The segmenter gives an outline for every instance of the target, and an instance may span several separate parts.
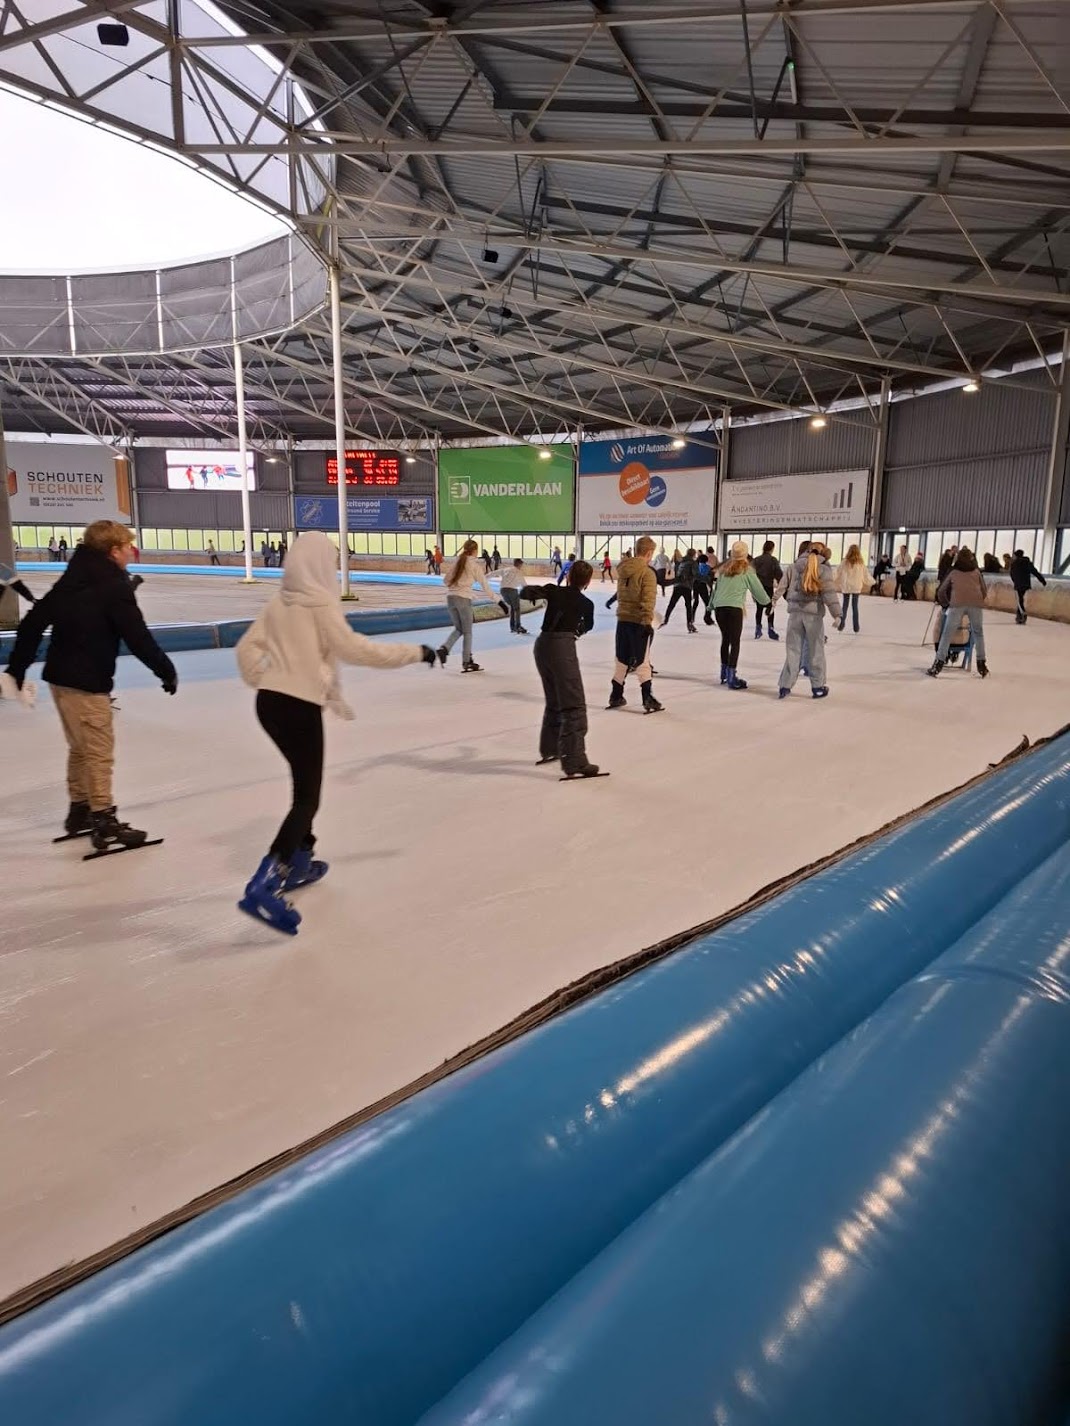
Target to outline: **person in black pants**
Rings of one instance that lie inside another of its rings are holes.
[[[312,826],[320,805],[324,752],[324,732],[321,706],[284,693],[261,689],[256,696],[256,714],[261,726],[278,748],[289,767],[292,780],[291,805],[270,847],[270,854],[287,866],[292,866],[300,849],[307,850],[310,858],[315,845]]]
[[[1031,582],[1033,577],[1039,579],[1042,585],[1046,585],[1046,579],[1036,568],[1032,561],[1026,555],[1022,549],[1015,551],[1009,567],[1009,574],[1016,593],[1017,606],[1016,615],[1016,623],[1023,626],[1027,621],[1025,596],[1032,586]]]
[[[696,632],[694,620],[696,605],[695,584],[697,576],[696,550],[690,547],[683,559],[677,563],[673,585],[673,593],[662,622],[663,627],[667,624],[678,601],[683,597],[685,605],[687,627],[689,632]]]
[[[594,625],[594,606],[584,593],[593,576],[593,567],[585,561],[577,560],[572,564],[566,587],[551,584],[524,587],[520,596],[531,601],[546,600],[546,610],[541,631],[534,644],[535,663],[544,689],[545,709],[540,733],[539,764],[559,760],[567,778],[597,776],[599,769],[587,757],[585,742],[588,726],[586,699],[577,654],[577,640]]]
[[[774,622],[775,618],[773,596],[776,586],[783,577],[783,570],[774,553],[775,543],[771,540],[766,540],[763,545],[762,553],[753,560],[753,568],[769,598],[767,604],[755,603],[755,640],[762,637],[763,611],[767,622],[769,639],[779,641],[779,635],[775,632]]]

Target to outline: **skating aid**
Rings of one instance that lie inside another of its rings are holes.
[[[162,844],[165,839],[149,839],[136,845],[130,846],[119,845],[111,846],[101,850],[96,850],[83,856],[82,861],[88,861],[102,858],[155,846]]]

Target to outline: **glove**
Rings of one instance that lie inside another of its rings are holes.
[[[434,667],[437,661],[436,651],[428,645],[421,645],[422,658],[422,662],[429,666]]]
[[[162,688],[165,693],[172,696],[176,694],[177,690],[177,675],[174,675],[162,681]]]

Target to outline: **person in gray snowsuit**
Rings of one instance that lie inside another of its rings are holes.
[[[828,695],[823,621],[826,609],[837,620],[842,613],[833,570],[829,564],[830,550],[819,542],[813,542],[807,552],[799,557],[790,571],[785,596],[789,614],[786,641],[786,659],[779,681],[779,695],[782,699],[790,694],[799,675],[805,638],[809,650],[809,673],[813,698],[822,698]]]

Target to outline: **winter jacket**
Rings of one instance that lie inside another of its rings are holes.
[[[909,553],[905,556],[897,554],[894,561],[893,568],[896,574],[900,576],[905,575],[911,569],[913,562],[912,558]]]
[[[107,555],[83,545],[76,548],[64,574],[22,620],[7,670],[19,682],[34,661],[44,631],[51,626],[52,632],[42,677],[51,684],[97,694],[111,693],[120,641],[164,683],[177,679],[175,667],[153,638],[146,625],[125,570]]]
[[[1024,556],[1012,558],[1009,570],[1009,574],[1015,591],[1025,592],[1032,588],[1031,580],[1033,576],[1039,579],[1042,585],[1046,585],[1046,579],[1035,567],[1031,560]]]
[[[527,578],[523,569],[519,569],[514,566],[508,566],[502,575],[499,586],[503,590],[510,589],[521,590],[524,586]]]
[[[420,662],[425,657],[421,645],[376,642],[348,628],[338,596],[337,577],[338,552],[322,531],[300,535],[289,554],[280,590],[237,644],[236,653],[240,674],[245,683],[259,690],[282,693],[306,702],[328,707],[343,718],[353,715],[341,696],[336,661],[382,668],[394,668]]]
[[[531,601],[546,600],[546,607],[541,632],[545,634],[554,633],[569,633],[579,637],[593,628],[595,611],[592,601],[578,590],[570,586],[560,587],[554,583],[537,586],[525,586],[521,592],[522,598]]]
[[[956,554],[949,551],[940,556],[937,568],[937,579],[938,585],[942,584],[951,570],[955,562]]]
[[[842,563],[837,570],[836,581],[837,587],[843,594],[861,594],[868,585],[870,581],[864,564],[852,564]]]
[[[939,587],[937,593],[937,600],[944,608],[959,607],[980,607],[984,605],[987,588],[980,570],[964,571],[953,568]]]
[[[749,565],[746,570],[741,573],[733,575],[723,574],[718,579],[711,603],[711,608],[744,608],[748,590],[758,605],[770,604],[771,596],[762,583],[755,569]]]
[[[656,605],[657,581],[654,571],[645,559],[634,556],[620,561],[617,568],[617,617],[620,622],[652,627]]]
[[[835,617],[840,617],[842,611],[840,601],[835,588],[835,576],[832,567],[824,560],[819,561],[820,593],[812,595],[805,592],[802,583],[810,557],[809,554],[800,557],[788,570],[788,580],[785,598],[790,610],[806,614],[823,614],[825,608]]]
[[[683,557],[677,565],[673,583],[685,589],[693,587],[697,574],[697,562]]]
[[[490,586],[488,576],[478,556],[470,556],[467,560],[460,576],[455,584],[448,583],[453,574],[443,577],[447,595],[473,600],[477,597],[474,587],[478,583],[485,598],[498,602],[498,596]]]
[[[760,554],[754,558],[753,563],[754,570],[759,580],[767,592],[771,595],[777,584],[783,577],[783,569],[776,557],[772,554]]]

